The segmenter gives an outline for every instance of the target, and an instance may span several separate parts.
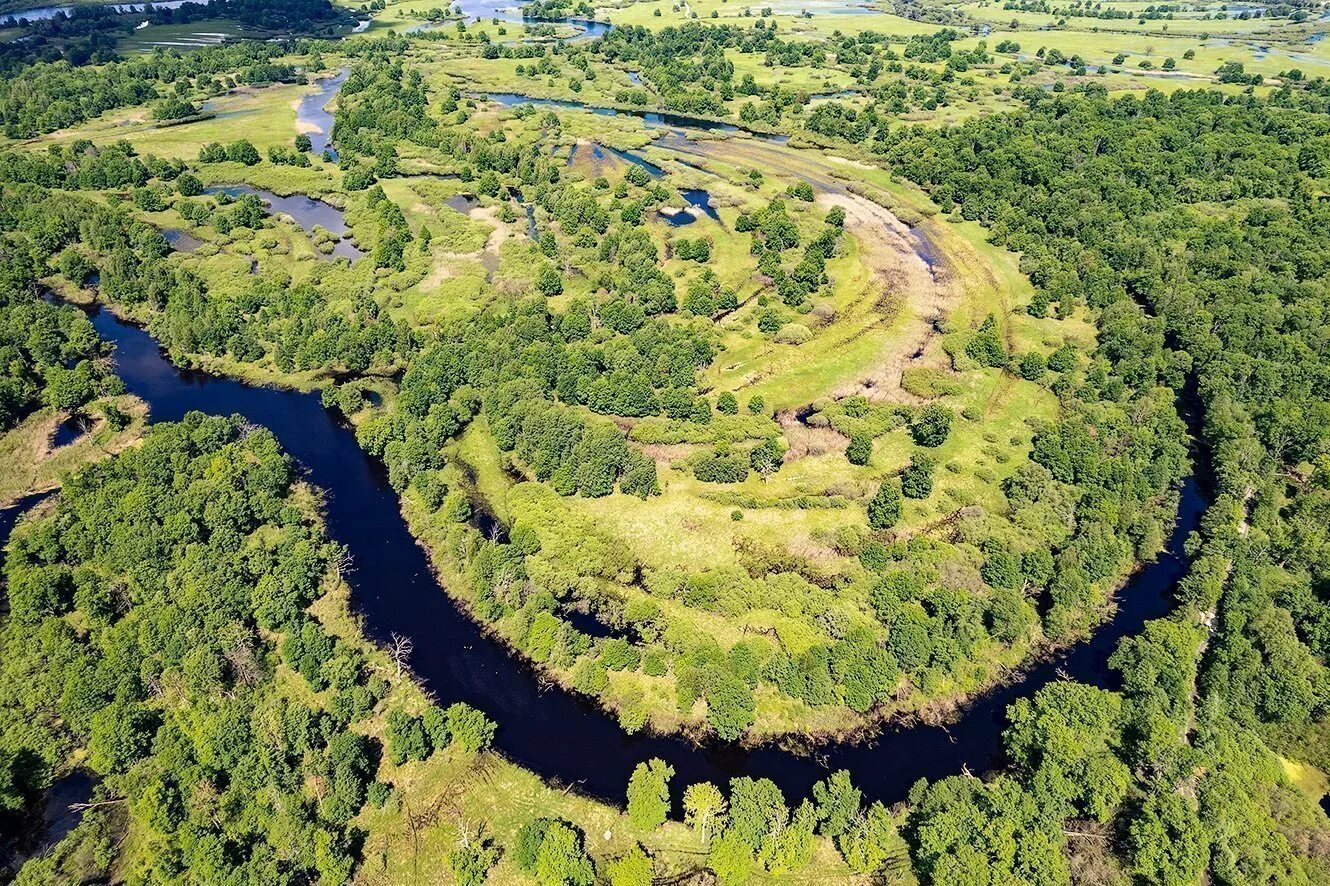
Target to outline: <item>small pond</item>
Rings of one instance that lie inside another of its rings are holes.
[[[162,231],[164,237],[174,251],[185,252],[192,252],[202,246],[204,241],[184,230],[173,228],[167,228]]]
[[[256,195],[263,201],[270,213],[281,213],[290,217],[307,233],[312,233],[316,225],[336,236],[344,236],[348,231],[343,211],[324,201],[299,194],[283,197],[270,191],[243,184],[212,186],[204,189],[205,194],[213,195],[224,193],[234,198],[247,194]],[[321,258],[347,257],[353,262],[364,255],[363,251],[345,239],[337,241],[331,253],[326,255],[320,253]]]
[[[51,442],[51,448],[58,448],[71,444],[87,434],[91,426],[88,418],[82,415],[76,414],[68,417],[57,426]]]

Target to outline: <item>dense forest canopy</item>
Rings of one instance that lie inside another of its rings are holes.
[[[67,754],[79,747],[109,795],[129,798],[126,809],[109,804],[89,816],[108,864],[110,843],[127,814],[143,832],[130,876],[144,882],[214,882],[240,877],[266,882],[346,881],[354,869],[358,838],[348,824],[370,795],[382,802],[384,786],[373,784],[380,747],[354,726],[366,720],[389,691],[385,677],[370,672],[361,649],[331,635],[306,609],[334,580],[338,550],[323,536],[311,491],[298,485],[293,465],[266,430],[245,427],[238,419],[191,414],[178,424],[157,424],[138,448],[69,479],[53,512],[25,528],[14,540],[5,564],[8,611],[0,641],[6,650],[0,676],[2,808],[12,812],[38,795]],[[459,705],[445,712],[430,708],[432,748],[463,741],[473,752],[488,742],[492,728]],[[25,867],[20,881],[37,884],[58,876],[58,858]]]

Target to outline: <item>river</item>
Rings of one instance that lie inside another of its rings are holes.
[[[318,90],[301,98],[297,107],[297,128],[309,137],[311,142],[311,152],[316,155],[322,155],[327,151],[333,161],[337,160],[337,154],[331,143],[331,136],[334,123],[334,113],[326,108],[340,90],[349,75],[349,69],[343,68],[334,75],[317,81]]]
[[[95,4],[79,7],[65,5],[61,6],[48,6],[6,13],[3,17],[32,22],[48,20],[62,13],[68,15],[78,8],[110,8],[120,13],[144,12],[148,9],[178,9],[187,2],[206,6],[211,0],[161,0],[161,2],[147,2]]]
[[[413,670],[442,702],[464,701],[485,711],[499,723],[496,746],[504,755],[550,781],[605,800],[619,801],[635,764],[656,756],[674,766],[677,785],[706,780],[721,783],[737,775],[771,778],[790,797],[805,796],[813,783],[835,769],[848,769],[868,800],[900,801],[918,778],[936,779],[968,770],[982,773],[1001,761],[1000,740],[1007,705],[1062,677],[1108,687],[1116,685],[1106,661],[1122,638],[1138,632],[1146,620],[1164,616],[1172,604],[1172,589],[1185,570],[1182,541],[1197,525],[1205,505],[1193,479],[1183,485],[1179,520],[1163,557],[1141,569],[1123,589],[1117,614],[1089,640],[1035,666],[974,704],[953,723],[943,726],[888,727],[863,743],[827,745],[815,756],[797,755],[770,745],[749,750],[733,745],[697,745],[677,737],[625,734],[612,718],[581,697],[548,686],[458,610],[434,579],[425,555],[408,532],[383,467],[360,450],[351,431],[320,405],[319,395],[257,387],[172,366],[148,334],[101,310],[91,316],[99,335],[116,345],[117,370],[129,391],[148,402],[154,420],[177,420],[190,410],[239,415],[270,429],[304,468],[310,481],[327,491],[327,522],[329,534],[350,549],[354,566],[347,577],[367,635],[383,642],[394,632],[414,638]]]

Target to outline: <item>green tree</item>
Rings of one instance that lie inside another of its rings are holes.
[[[572,826],[556,819],[548,827],[541,842],[536,856],[533,873],[536,882],[542,886],[592,886],[595,881],[595,871],[584,847],[582,835]]]
[[[918,445],[933,448],[941,445],[947,439],[954,417],[953,411],[937,404],[927,404],[916,414],[910,428],[914,442]]]
[[[933,473],[936,463],[932,457],[923,453],[916,453],[901,475],[901,491],[904,496],[913,499],[925,499],[931,494],[933,486]]]
[[[708,855],[708,866],[715,875],[720,886],[740,886],[748,881],[756,862],[754,849],[739,835],[727,829],[713,840]]]
[[[860,466],[867,465],[871,457],[873,445],[873,438],[867,433],[855,433],[850,436],[850,441],[846,451],[847,460],[852,464]]]
[[[540,294],[546,297],[553,297],[559,295],[563,292],[563,282],[562,277],[557,270],[548,265],[543,265],[539,271],[536,282],[536,287]]]
[[[1007,364],[1007,355],[994,316],[990,314],[983,321],[967,343],[966,348],[967,355],[983,366],[1001,368]]]
[[[778,471],[782,463],[784,452],[779,438],[773,435],[754,448],[750,452],[750,464],[753,470],[764,478]]]
[[[906,843],[900,836],[890,813],[881,803],[874,801],[862,815],[850,822],[845,831],[836,838],[836,845],[846,863],[854,873],[871,874],[879,872],[892,861],[904,866],[908,863]]]
[[[626,853],[608,863],[607,872],[611,886],[651,886],[654,878],[654,870],[652,860],[639,843],[634,843]]]
[[[844,770],[838,770],[826,779],[814,785],[812,793],[816,806],[819,833],[834,838],[845,832],[859,812],[862,794],[851,782],[849,773]]]
[[[1129,820],[1127,827],[1127,844],[1135,873],[1142,882],[1162,886],[1191,886],[1199,881],[1206,868],[1209,847],[1195,801],[1167,785],[1159,785],[1147,795],[1138,813]]]
[[[490,748],[497,725],[482,712],[464,703],[459,702],[451,705],[446,709],[449,733],[457,744],[468,753],[475,753]]]
[[[867,509],[868,519],[870,527],[876,530],[883,530],[892,528],[900,519],[902,508],[901,492],[891,481],[884,481],[879,485],[878,489],[868,504]]]
[[[241,139],[232,143],[226,147],[226,160],[230,162],[237,162],[249,166],[259,163],[261,159],[259,152],[252,143],[247,140]]]
[[[708,782],[701,782],[689,786],[684,792],[683,803],[686,824],[699,834],[704,844],[709,842],[712,831],[722,822],[726,807],[724,796],[716,786]]]

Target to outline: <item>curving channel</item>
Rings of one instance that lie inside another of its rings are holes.
[[[674,766],[678,785],[707,780],[720,783],[739,775],[770,778],[790,797],[807,795],[813,783],[835,769],[848,769],[868,800],[901,801],[918,779],[986,771],[1000,762],[1006,706],[1060,678],[1113,688],[1116,680],[1106,662],[1123,637],[1139,632],[1145,622],[1168,613],[1174,586],[1188,565],[1181,552],[1186,535],[1196,528],[1206,505],[1193,477],[1183,483],[1178,518],[1164,555],[1141,569],[1120,592],[1117,612],[1092,638],[1032,667],[973,704],[949,725],[890,726],[860,742],[825,745],[815,755],[801,755],[773,746],[699,745],[677,736],[625,735],[613,718],[582,697],[554,688],[479,629],[441,590],[422,551],[408,531],[383,467],[360,449],[351,430],[323,408],[318,395],[255,386],[171,365],[149,334],[99,309],[91,317],[101,337],[116,344],[117,371],[129,391],[148,402],[153,420],[177,420],[190,410],[239,415],[270,430],[305,470],[310,481],[326,491],[328,532],[350,550],[355,568],[346,575],[367,635],[381,643],[397,632],[414,638],[413,670],[443,702],[465,701],[489,713],[500,725],[495,744],[504,755],[546,779],[604,800],[619,801],[634,766],[654,756]],[[705,128],[727,124],[646,113],[648,124]],[[0,546],[6,541],[17,515],[37,497],[0,512]],[[330,81],[307,103],[322,110],[345,78]],[[527,96],[491,96],[504,104],[531,101]],[[487,0],[482,15],[503,3]],[[342,228],[330,218],[329,230]]]
[[[351,431],[321,406],[318,395],[251,386],[171,365],[149,334],[101,310],[91,316],[99,335],[116,345],[117,370],[129,391],[148,402],[154,420],[177,420],[190,410],[239,415],[270,429],[305,470],[310,481],[326,490],[328,532],[351,551],[354,566],[347,577],[367,634],[380,642],[397,632],[414,638],[413,670],[443,702],[463,700],[484,710],[500,724],[495,745],[504,755],[548,780],[605,800],[619,800],[635,764],[654,756],[674,766],[678,785],[707,780],[719,783],[739,775],[770,778],[790,796],[802,796],[832,769],[848,769],[869,800],[900,801],[918,778],[936,779],[967,770],[981,773],[999,762],[1005,707],[1054,680],[1068,678],[1111,688],[1115,683],[1106,661],[1121,639],[1169,611],[1172,589],[1187,567],[1180,552],[1187,533],[1196,527],[1205,505],[1193,478],[1183,484],[1179,517],[1164,556],[1140,570],[1122,591],[1117,614],[1090,639],[1032,668],[977,702],[948,726],[889,727],[861,743],[828,745],[812,757],[769,746],[747,749],[732,745],[697,745],[678,737],[624,734],[612,718],[581,697],[547,685],[464,615],[436,583],[424,553],[407,530],[383,467],[360,449]]]

